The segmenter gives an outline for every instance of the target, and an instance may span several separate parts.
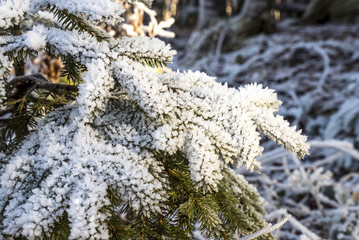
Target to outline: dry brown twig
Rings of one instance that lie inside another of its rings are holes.
[[[171,17],[164,21],[158,22],[156,18],[157,14],[154,10],[149,9],[146,5],[141,2],[134,2],[133,5],[134,10],[132,15],[129,17],[128,21],[121,26],[127,36],[146,36],[147,33],[149,37],[161,36],[160,37],[172,38],[176,36],[174,33],[164,29],[171,27],[175,20]],[[146,26],[143,21],[145,14],[147,14],[150,18],[150,22]]]

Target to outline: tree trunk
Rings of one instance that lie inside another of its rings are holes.
[[[229,50],[237,47],[241,39],[263,32],[267,33],[274,31],[274,22],[270,14],[271,4],[271,0],[246,0],[239,15],[231,17],[230,19],[222,20],[216,24],[208,28],[193,32],[187,44],[186,50],[186,54],[183,59],[183,63],[187,65],[193,64],[195,60],[203,55],[203,51],[207,53],[216,49],[217,53],[222,50],[222,44],[225,40],[226,46],[225,50]]]
[[[210,21],[226,14],[226,2],[222,0],[199,0],[199,9],[197,27],[198,30],[202,30],[210,24]]]
[[[231,15],[233,16],[238,14],[241,10],[245,0],[231,0]]]
[[[359,15],[359,0],[312,0],[308,6],[303,17],[303,22],[309,22],[324,23],[331,20],[346,22],[350,22],[356,19]]]
[[[271,16],[270,12],[271,6],[271,0],[246,0],[243,5],[242,9],[238,18],[233,21],[237,25],[233,28],[234,32],[240,35],[248,35],[246,36],[257,34],[261,32],[272,32],[274,23]]]

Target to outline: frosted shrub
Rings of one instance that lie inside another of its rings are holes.
[[[262,167],[256,159],[262,152],[260,132],[269,137],[291,152],[303,158],[308,152],[307,140],[281,117],[276,115],[280,104],[274,91],[255,84],[236,89],[217,83],[215,79],[199,72],[173,72],[158,74],[151,67],[161,66],[172,60],[174,52],[160,40],[140,37],[113,39],[92,25],[101,21],[112,24],[122,21],[120,15],[123,11],[120,5],[108,0],[94,1],[44,0],[30,1],[11,0],[0,2],[0,27],[10,33],[1,38],[0,72],[1,88],[0,94],[11,96],[11,91],[5,93],[3,85],[9,83],[5,74],[9,69],[9,62],[19,63],[22,57],[32,56],[42,49],[73,63],[65,65],[66,76],[78,91],[76,102],[52,106],[53,111],[40,121],[18,145],[2,155],[0,198],[0,238],[23,237],[30,239],[137,239],[186,239],[191,237],[197,226],[209,236],[228,240],[235,233],[242,235],[250,234],[267,226],[263,216],[265,203],[255,188],[247,183],[243,176],[235,174],[232,168],[244,165],[249,171],[258,170]],[[75,89],[68,86],[39,82],[34,83],[18,100],[30,101],[39,96],[31,93],[37,88],[55,92],[56,88]],[[18,107],[10,101],[13,97],[4,98],[3,110]],[[26,113],[34,106],[29,103],[21,109]],[[79,72],[79,80],[71,74],[70,70]],[[16,76],[13,81],[19,82],[23,78]],[[56,95],[45,101],[56,101]],[[9,119],[20,114],[14,111]],[[265,234],[266,239],[272,238],[271,234]],[[54,18],[41,19],[40,15]]]

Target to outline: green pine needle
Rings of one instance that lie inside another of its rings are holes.
[[[64,64],[64,68],[61,71],[60,77],[65,77],[70,84],[78,84],[82,82],[82,73],[86,71],[86,67],[82,65],[77,62],[74,56],[70,55],[67,55],[62,57],[62,63]]]
[[[88,22],[83,18],[71,13],[70,13],[66,10],[62,10],[56,7],[57,6],[48,5],[47,8],[50,12],[52,12],[57,19],[62,25],[62,27],[66,30],[76,30],[80,32],[86,32],[95,37],[99,42],[104,41],[109,41],[113,38],[110,36],[104,31],[94,26]]]

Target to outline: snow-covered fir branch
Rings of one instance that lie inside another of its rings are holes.
[[[115,24],[124,20],[121,16],[125,11],[121,5],[109,0],[87,0],[81,1],[72,0],[66,1],[44,0],[26,0],[22,1],[10,0],[6,0],[1,2],[0,11],[0,27],[6,29],[15,26],[28,17],[29,14],[33,13],[37,13],[41,10],[49,10],[53,7],[64,10],[77,15],[83,17],[92,22],[97,22],[104,21],[110,24]]]
[[[150,68],[172,60],[174,52],[160,40],[139,37],[105,41],[100,41],[90,32],[52,27],[37,23],[15,34],[0,39],[1,55],[0,95],[4,95],[5,69],[9,69],[7,55],[15,59],[22,50],[34,54],[43,49],[60,57],[71,56],[80,64],[85,66],[76,102],[71,103],[48,114],[17,148],[1,157],[4,164],[0,166],[0,222],[1,238],[22,236],[31,239],[50,237],[56,224],[63,216],[67,217],[69,228],[69,239],[108,239],[112,230],[108,227],[111,214],[106,210],[113,202],[108,193],[113,190],[121,202],[115,210],[119,212],[121,207],[141,217],[167,217],[174,207],[168,203],[176,199],[174,176],[179,176],[188,181],[187,201],[193,200],[194,210],[183,202],[178,203],[169,224],[188,208],[188,214],[199,213],[190,220],[198,219],[214,232],[226,223],[219,205],[224,203],[216,194],[230,200],[233,206],[225,206],[227,211],[236,211],[242,215],[231,214],[230,218],[242,217],[248,219],[235,222],[236,229],[243,225],[242,233],[252,233],[268,225],[263,218],[263,202],[254,186],[249,185],[241,175],[237,175],[229,167],[245,165],[249,171],[260,170],[261,164],[258,160],[264,148],[260,144],[261,132],[301,158],[308,154],[309,146],[304,137],[277,114],[280,103],[273,91],[256,84],[237,89],[216,82],[214,78],[199,72],[172,72],[160,74]],[[1,2],[1,27],[5,29],[21,24],[34,13],[48,9],[50,5],[85,18],[94,24],[102,19],[112,24],[121,20],[122,7],[109,0],[94,1],[90,0],[82,1],[46,0],[26,1],[15,11],[20,1]],[[180,173],[180,169],[169,169],[168,165],[175,163],[186,168]],[[217,199],[216,204],[207,202],[212,199]]]
[[[5,91],[5,81],[9,75],[10,71],[10,62],[7,56],[4,55],[2,50],[0,50],[0,107],[2,107],[2,103],[5,97],[6,92]]]

